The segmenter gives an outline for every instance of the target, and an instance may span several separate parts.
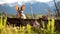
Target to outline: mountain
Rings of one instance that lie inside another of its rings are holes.
[[[31,5],[31,3],[28,3],[26,4],[26,8],[25,13],[30,13],[31,11],[31,7],[32,5],[32,9],[33,13],[38,14],[42,14],[46,13],[45,9],[50,9],[49,5],[48,5],[45,3],[35,2],[35,3]],[[27,8],[28,8],[28,9],[27,10]]]
[[[57,5],[60,9],[60,1],[59,2],[58,0]]]
[[[31,14],[31,8],[32,6],[32,10],[34,14],[46,14],[47,13],[46,9],[51,9],[49,5],[45,3],[39,2],[35,2],[32,4],[29,2],[24,5],[26,5],[26,9],[24,11],[25,14]],[[18,4],[16,5],[22,6],[20,5],[16,2],[17,3],[9,4],[0,5],[0,12],[3,11],[4,11],[8,14],[16,14],[17,11],[15,10],[14,5]],[[13,5],[12,7],[9,5]]]
[[[5,5],[0,5],[0,11],[4,11],[8,14],[11,13],[9,14],[13,13],[16,13],[16,9],[15,11],[14,7],[11,7],[7,4],[3,4]]]
[[[55,15],[56,13],[56,9],[55,5],[53,1],[49,1],[51,2],[47,2],[47,3],[49,6],[51,10]],[[59,9],[60,7],[60,1],[56,1],[56,4]]]
[[[56,15],[55,11],[56,13],[56,8],[54,4],[53,3],[54,2],[49,2],[53,4],[52,5],[51,7],[50,7],[54,14],[55,13]],[[59,1],[57,2],[56,3],[57,6],[60,10],[60,1]]]

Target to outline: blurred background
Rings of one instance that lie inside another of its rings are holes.
[[[38,16],[36,17],[34,18],[39,18],[37,17],[43,15],[49,16],[51,12],[56,18],[58,16],[59,18],[60,14],[59,16],[60,12],[60,0],[0,0],[0,16],[2,14],[6,14],[7,16],[11,16],[15,17],[15,16],[17,12],[15,9],[15,7],[17,4],[20,8],[23,4],[26,5],[26,9],[24,11],[24,15],[25,13],[27,17],[31,17],[31,15]]]

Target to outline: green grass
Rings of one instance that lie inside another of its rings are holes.
[[[28,24],[27,23],[26,29],[23,25],[23,27],[16,28],[18,27],[7,26],[6,24],[7,18],[4,19],[4,23],[1,15],[0,22],[0,34],[60,34],[60,32],[59,31],[55,31],[55,26],[54,28],[55,20],[54,19],[50,19],[52,20],[51,22],[49,18],[48,20],[49,20],[47,25],[47,29],[45,26],[44,21],[42,21],[42,24],[43,28],[39,28],[37,29],[33,27]]]

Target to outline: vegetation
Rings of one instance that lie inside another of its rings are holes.
[[[28,23],[26,27],[22,26],[23,27],[17,27],[7,26],[6,24],[7,18],[6,18],[3,20],[1,15],[0,22],[0,34],[60,34],[59,31],[55,31],[55,26],[54,28],[55,20],[54,19],[50,19],[52,20],[51,22],[49,18],[48,20],[49,20],[47,25],[47,29],[45,26],[44,21],[42,21],[43,28],[39,28],[37,29],[32,26],[31,27]]]

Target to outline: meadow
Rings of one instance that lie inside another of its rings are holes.
[[[6,19],[8,18],[2,19],[2,15],[0,18],[0,34],[60,34],[60,32],[55,30],[55,25],[54,27],[55,21],[55,19],[54,18],[50,19],[52,20],[51,22],[49,18],[48,20],[49,20],[47,25],[47,29],[45,26],[44,21],[42,21],[42,24],[43,28],[39,28],[37,29],[32,26],[29,25],[31,24],[27,24],[26,28],[23,27],[25,26],[19,27],[14,27],[11,25],[12,26],[7,26],[6,21],[8,20]]]

